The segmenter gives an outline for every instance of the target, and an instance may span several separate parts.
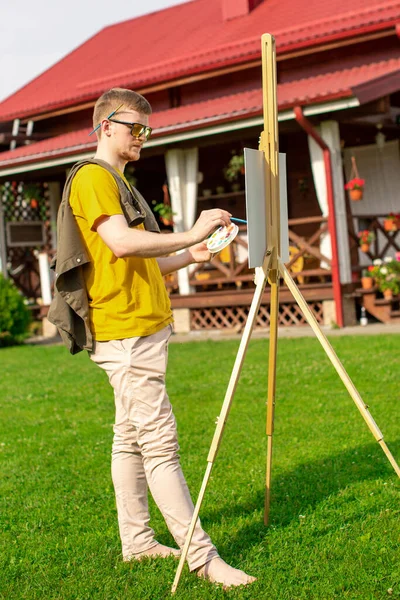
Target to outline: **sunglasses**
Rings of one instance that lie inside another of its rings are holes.
[[[126,125],[126,126],[130,127],[131,131],[131,135],[136,138],[140,138],[140,137],[144,136],[146,141],[149,139],[152,132],[152,128],[148,126],[139,123],[131,122],[127,122],[114,119],[108,117],[108,120],[115,123],[122,124]]]

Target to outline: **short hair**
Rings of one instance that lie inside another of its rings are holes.
[[[119,105],[123,104],[123,108],[131,109],[144,114],[149,115],[153,112],[150,103],[140,94],[132,90],[121,88],[113,88],[103,93],[95,103],[93,115],[93,128],[96,128],[102,120],[106,118],[113,110],[117,109]],[[101,127],[96,132],[99,138],[101,134]]]

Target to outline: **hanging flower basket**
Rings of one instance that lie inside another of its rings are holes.
[[[349,190],[350,199],[353,201],[358,201],[362,200],[363,196],[363,190],[354,188]]]
[[[238,181],[239,177],[245,173],[244,153],[236,154],[232,150],[232,156],[227,166],[223,171],[226,180],[232,183]]]
[[[368,252],[370,248],[370,244],[375,240],[375,234],[373,231],[367,230],[363,230],[359,232],[358,233],[359,243],[361,251],[364,252]]]
[[[383,224],[386,231],[397,231],[400,227],[400,213],[390,213],[384,220]]]
[[[359,201],[363,198],[363,194],[365,182],[365,180],[360,178],[357,167],[354,155],[351,159],[352,161],[351,179],[346,183],[345,188],[349,193],[350,199],[353,201]]]

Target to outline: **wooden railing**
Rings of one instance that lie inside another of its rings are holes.
[[[320,252],[320,243],[322,236],[328,232],[327,218],[319,216],[289,220],[290,261],[287,265],[293,276],[301,286],[318,286],[322,284],[331,284],[331,259]],[[229,290],[236,291],[248,287],[253,289],[254,269],[248,269],[248,246],[246,238],[248,228],[244,225],[239,227],[239,233],[233,242],[214,257],[210,263],[198,264],[190,271],[189,284],[199,292],[222,290]],[[170,294],[180,294],[176,275],[171,275],[166,277],[166,284]],[[313,227],[314,231],[310,237],[301,236],[298,232],[305,225]]]
[[[358,219],[369,224],[361,229],[367,229],[371,231],[375,234],[375,240],[371,243],[368,251],[364,252],[365,256],[369,258],[371,263],[376,259],[382,259],[389,254],[393,254],[400,251],[400,229],[392,231],[387,231],[383,224],[384,219],[387,215],[357,215]],[[350,247],[352,258],[352,268],[353,272],[359,272],[367,266],[360,264],[360,256],[356,250],[359,246],[358,231],[350,231]]]
[[[317,281],[326,283],[331,281],[331,259],[321,253],[320,248],[321,238],[328,233],[328,228],[327,217],[308,217],[289,220],[289,239],[290,261],[286,265],[291,273],[293,278],[298,280],[298,284],[311,283]],[[314,233],[308,239],[295,233],[291,228],[298,226],[314,224],[318,227]]]

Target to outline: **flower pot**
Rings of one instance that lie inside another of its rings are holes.
[[[363,289],[372,289],[374,284],[374,279],[371,277],[362,277],[361,280],[361,284]]]
[[[397,228],[397,224],[396,220],[392,219],[385,219],[383,224],[386,231],[396,231],[398,227]]]
[[[383,295],[386,300],[391,300],[393,297],[393,293],[391,289],[387,289],[383,291]]]
[[[361,189],[351,189],[353,190],[349,190],[350,199],[354,201],[360,201],[363,197],[363,190]]]
[[[369,251],[370,245],[368,243],[364,243],[360,245],[360,247],[361,251],[366,253],[367,252]]]

